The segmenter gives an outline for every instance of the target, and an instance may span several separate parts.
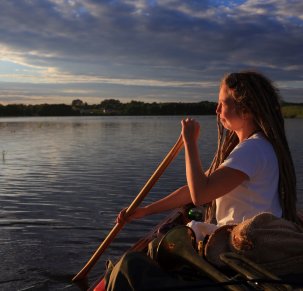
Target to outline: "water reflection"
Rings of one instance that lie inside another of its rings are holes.
[[[114,225],[116,214],[121,208],[129,205],[178,138],[180,130],[180,117],[134,117],[78,118],[17,118],[0,120],[0,130],[2,159],[0,177],[1,194],[0,225],[1,256],[2,262],[0,269],[0,290],[14,290],[30,288],[40,290],[77,289],[69,283],[72,277],[86,261]],[[103,265],[109,254],[119,256],[132,243],[159,221],[165,215],[161,214],[126,226],[92,272],[91,279],[95,279],[103,270]],[[146,202],[152,201],[165,195],[185,183],[184,159],[182,152],[163,175],[147,197]],[[302,203],[303,182],[302,177],[303,165],[300,158],[303,153],[302,141],[297,139],[298,132],[302,132],[303,124],[301,120],[287,120],[286,126],[297,172],[301,207]],[[214,117],[199,117],[202,127],[201,157],[205,166],[209,164],[216,147],[216,122]]]

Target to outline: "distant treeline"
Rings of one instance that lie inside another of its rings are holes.
[[[118,100],[112,99],[107,99],[98,104],[89,105],[77,99],[73,101],[71,105],[63,104],[46,104],[32,105],[18,104],[0,105],[0,116],[71,116],[90,115],[94,116],[105,115],[211,115],[215,114],[216,104],[217,103],[205,101],[194,103],[173,103],[175,102],[167,103],[147,103],[139,101],[132,101],[128,103],[122,103]]]
[[[303,118],[303,103],[285,103],[284,105],[283,103],[282,110],[283,116],[286,118]]]
[[[0,105],[0,117],[27,116],[79,116],[83,115],[87,116],[120,115],[215,115],[215,112],[217,104],[216,102],[203,101],[194,103],[172,102],[164,103],[147,103],[139,101],[133,101],[126,103],[122,103],[118,100],[114,99],[108,99],[104,100],[99,104],[90,105],[78,99],[72,101],[72,105],[62,104],[46,104],[32,105],[18,104]],[[282,106],[283,115],[287,118],[303,118],[303,103],[283,103]]]

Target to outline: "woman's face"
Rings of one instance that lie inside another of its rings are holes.
[[[233,98],[228,92],[225,84],[223,83],[221,87],[219,95],[218,104],[216,111],[217,114],[223,127],[231,131],[238,131],[242,129],[244,120],[239,112],[237,112],[236,107],[235,101]]]

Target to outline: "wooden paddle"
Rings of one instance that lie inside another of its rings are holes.
[[[183,140],[181,134],[176,143],[164,159],[139,193],[131,204],[127,209],[125,213],[125,221],[129,215],[130,216],[143,200],[157,181],[171,162],[178,154],[183,147]],[[116,224],[104,240],[100,245],[93,255],[83,268],[72,280],[74,282],[85,278],[89,272],[97,262],[99,258],[106,249],[108,247],[115,237],[123,227],[125,222],[120,223],[116,223]]]

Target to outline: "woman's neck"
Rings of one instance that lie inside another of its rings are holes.
[[[253,126],[251,127],[250,127],[244,130],[238,131],[236,131],[236,133],[239,139],[239,142],[243,142],[245,140],[249,138],[260,130],[257,126]]]

